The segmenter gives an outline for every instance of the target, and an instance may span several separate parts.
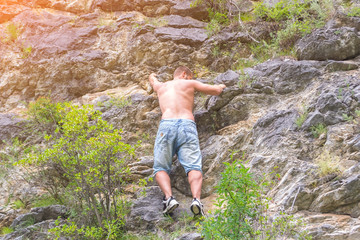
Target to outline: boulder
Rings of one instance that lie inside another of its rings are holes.
[[[161,41],[166,42],[166,41],[170,41],[174,42],[178,44],[183,44],[193,46],[197,46],[205,42],[208,36],[207,37],[206,31],[205,29],[193,28],[179,28],[181,29],[170,27],[159,27],[161,28],[156,28],[154,32],[156,37]]]
[[[296,129],[295,120],[298,116],[297,111],[293,110],[273,110],[270,111],[256,122],[253,129],[253,133],[252,137],[256,148],[263,147],[268,148],[272,148],[277,147],[282,144],[284,139],[286,139],[288,134]]]
[[[339,61],[354,58],[360,54],[360,37],[358,33],[355,28],[341,27],[342,28],[326,29],[319,29],[304,37],[297,42],[295,47],[296,51],[297,58],[300,60],[317,60],[321,61],[326,60],[337,60]]]
[[[0,145],[5,141],[11,144],[11,140],[16,137],[20,134],[24,127],[23,120],[18,118],[16,115],[12,114],[0,114]]]
[[[146,190],[145,195],[138,194],[136,200],[134,201],[129,214],[127,217],[126,225],[126,229],[132,231],[140,232],[144,230],[154,230],[157,225],[161,225],[166,221],[167,217],[163,215],[163,204],[162,202],[163,194],[158,186],[152,186],[145,189]],[[190,209],[184,209],[181,205],[170,214],[170,217],[175,220],[182,216],[184,211],[189,213]],[[180,202],[180,201],[177,197],[177,201]]]
[[[31,225],[48,220],[55,220],[59,217],[65,218],[68,214],[68,210],[67,207],[60,205],[50,205],[52,206],[34,208],[28,213],[19,216],[15,219],[11,225],[11,228],[16,229],[20,229],[24,227],[29,225],[29,222],[32,223]]]
[[[48,233],[48,230],[52,228],[56,227],[55,222],[55,220],[46,220],[24,228],[19,229],[15,231],[0,238],[1,240],[26,239],[46,240],[51,238],[54,237],[53,235]]]
[[[166,21],[168,27],[179,28],[205,28],[206,24],[206,23],[203,22],[190,17],[184,17],[176,15],[166,15],[168,16],[164,16],[162,19]]]
[[[360,197],[360,192],[357,186],[360,184],[360,175],[352,175],[341,181],[336,181],[326,187],[327,188],[322,187],[315,190],[320,191],[317,198],[312,202],[311,208],[313,211],[322,212],[335,212],[339,214],[347,214],[351,216],[356,218],[360,216],[360,208],[358,204]]]
[[[175,239],[176,240],[202,240],[203,238],[200,233],[187,233],[185,234],[180,237]]]
[[[252,79],[256,81],[258,80],[262,82],[270,82],[273,86],[276,93],[281,94],[286,94],[303,89],[312,79],[316,77],[321,75],[321,71],[319,70],[322,66],[322,64],[317,62],[309,61],[305,61],[283,60],[275,59],[258,65],[251,69],[246,69],[245,74]]]
[[[206,20],[208,17],[208,13],[207,8],[203,5],[199,5],[196,7],[192,7],[193,0],[186,0],[182,1],[173,1],[176,2],[176,5],[172,6],[170,10],[170,13],[174,15],[185,16],[189,16],[196,19],[201,20]]]

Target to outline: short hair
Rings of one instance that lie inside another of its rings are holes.
[[[179,66],[174,72],[174,76],[173,74],[174,78],[175,78],[179,76],[180,76],[184,71],[187,76],[191,76],[192,78],[193,74],[192,72],[188,67],[184,66]]]

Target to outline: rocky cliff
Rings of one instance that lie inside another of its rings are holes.
[[[230,160],[230,153],[238,152],[237,157],[246,152],[249,167],[256,174],[275,172],[281,177],[275,179],[276,185],[268,194],[277,206],[291,211],[305,219],[306,228],[315,239],[360,239],[360,112],[360,17],[335,16],[324,28],[319,29],[299,40],[295,45],[297,60],[285,57],[269,60],[254,67],[238,71],[229,70],[232,60],[229,56],[217,57],[211,52],[215,45],[222,45],[238,53],[242,58],[250,57],[251,52],[246,44],[252,41],[246,33],[225,28],[217,35],[209,36],[204,28],[208,17],[206,9],[201,6],[190,8],[191,1],[157,0],[71,0],[67,1],[47,0],[2,0],[0,4],[0,32],[3,39],[0,43],[0,139],[9,141],[21,131],[20,116],[16,115],[29,102],[40,96],[50,96],[56,101],[71,100],[80,103],[93,103],[103,113],[103,117],[115,126],[125,130],[126,140],[135,142],[139,135],[147,136],[139,152],[140,161],[132,163],[131,168],[134,178],[151,176],[152,170],[152,146],[161,114],[156,97],[152,92],[147,81],[149,73],[157,72],[162,80],[171,79],[172,72],[179,65],[186,65],[195,71],[199,80],[208,83],[224,83],[227,87],[220,97],[197,95],[194,112],[199,133],[203,159],[204,182],[202,196],[207,209],[213,209],[214,188],[224,167],[222,163]],[[159,210],[161,202],[159,189],[154,185],[147,188],[147,196],[137,198],[130,213],[127,228],[134,231],[156,230],[162,217]],[[171,178],[178,198],[182,201],[188,201],[190,194],[186,176],[176,159]],[[1,205],[11,194],[17,196],[26,193],[20,188],[16,189],[7,181],[2,181]],[[271,27],[260,24],[251,28],[257,38],[267,38]],[[0,222],[8,226],[17,214],[5,207],[1,211]],[[113,96],[129,98],[131,103],[121,107],[111,103]],[[334,166],[336,171],[322,173],[321,161]],[[27,186],[32,192],[41,191]]]

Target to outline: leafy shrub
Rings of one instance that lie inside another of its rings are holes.
[[[268,6],[264,3],[263,2],[259,4],[255,7],[254,12],[255,16],[266,21],[280,21],[299,18],[306,10],[308,6],[306,2],[301,2],[296,0],[292,1],[288,0],[283,0],[277,3],[276,3],[274,7],[270,7]]]
[[[215,34],[219,33],[222,27],[229,24],[230,20],[230,18],[228,8],[228,0],[196,0],[191,3],[191,7],[195,7],[201,4],[203,4],[209,9],[207,9],[209,13],[209,22],[206,27],[207,32],[208,36],[211,36]]]
[[[275,37],[274,38],[275,46],[277,46],[281,49],[286,49],[294,45],[298,39],[311,32],[313,28],[311,27],[311,23],[308,21],[302,21],[304,22],[289,20],[284,24],[284,28],[280,30],[277,32]]]
[[[298,128],[302,128],[301,127],[307,118],[308,116],[308,109],[305,107],[304,106],[302,111],[303,112],[301,112],[299,117],[297,118],[295,122]]]
[[[40,137],[42,137],[46,134],[54,133],[56,129],[60,126],[60,121],[62,118],[63,112],[59,110],[62,109],[62,104],[57,104],[53,102],[49,97],[40,97],[34,102],[29,103],[27,112],[26,112],[28,119],[28,123],[27,127],[30,131],[35,132],[41,132]]]
[[[3,227],[2,229],[1,227],[1,231],[0,235],[4,235],[9,234],[15,231],[13,230],[15,229],[13,229],[9,227]]]
[[[60,203],[50,195],[49,194],[45,194],[38,197],[36,197],[30,200],[31,206],[32,208],[39,207],[44,207],[52,205],[56,205]]]
[[[325,134],[327,133],[327,129],[325,125],[321,123],[318,124],[314,126],[311,126],[310,129],[314,137],[315,138],[317,138],[321,136],[319,135]]]
[[[264,188],[270,184],[266,181],[256,182],[253,175],[249,171],[250,169],[245,167],[241,161],[237,160],[232,163],[225,163],[226,169],[222,174],[222,178],[216,188],[218,196],[215,205],[218,207],[212,215],[206,218],[202,224],[202,233],[205,239],[277,239],[281,238],[312,239],[304,232],[299,230],[301,222],[293,217],[282,212],[275,216],[271,216],[268,212],[269,204],[269,199],[264,196]]]
[[[213,11],[210,7],[209,9],[209,13],[210,21],[207,25],[205,29],[207,30],[207,34],[210,36],[211,36],[220,32],[220,31],[223,26],[228,24],[229,22],[228,16],[224,13]]]
[[[347,16],[352,17],[360,17],[360,7],[354,7],[352,8],[351,8],[347,14]]]
[[[26,207],[24,202],[21,200],[19,199],[13,202],[13,204],[15,209],[25,209],[25,207]]]
[[[48,120],[57,127],[53,136],[49,134],[45,136],[48,147],[42,151],[34,151],[17,163],[28,169],[30,173],[37,176],[36,182],[45,188],[55,198],[70,205],[77,216],[85,221],[85,225],[98,227],[108,234],[113,234],[106,231],[108,224],[116,220],[121,225],[124,220],[124,211],[126,202],[121,199],[122,190],[129,173],[127,162],[134,157],[134,148],[121,141],[121,130],[116,129],[101,118],[100,112],[94,110],[93,106],[85,105],[81,107],[66,103],[59,103],[54,105],[46,103],[44,109],[37,109],[33,115],[41,122],[47,124]],[[49,105],[51,110],[49,115]]]
[[[79,227],[76,223],[72,221],[61,225],[59,219],[54,223],[58,226],[49,230],[49,232],[53,234],[55,240],[61,239],[63,237],[68,237],[72,239],[83,240],[101,240],[105,239],[112,240],[119,240],[123,234],[122,230],[124,225],[123,221],[115,219],[111,221],[104,221],[103,227],[90,226],[81,226]]]

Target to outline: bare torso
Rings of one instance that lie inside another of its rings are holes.
[[[162,113],[162,119],[189,119],[194,120],[193,112],[194,98],[195,91],[199,91],[206,94],[211,95],[219,95],[223,90],[226,86],[224,84],[214,85],[205,84],[195,80],[191,80],[191,76],[186,76],[186,79],[175,78],[174,80],[167,82],[163,83],[158,81],[155,73],[151,73],[149,77],[150,83],[156,93],[157,93]]]
[[[192,80],[187,80],[177,79],[162,84],[157,91],[157,93],[162,113],[162,119],[188,119],[195,120],[192,112],[194,103],[194,96],[195,90],[194,85]]]

